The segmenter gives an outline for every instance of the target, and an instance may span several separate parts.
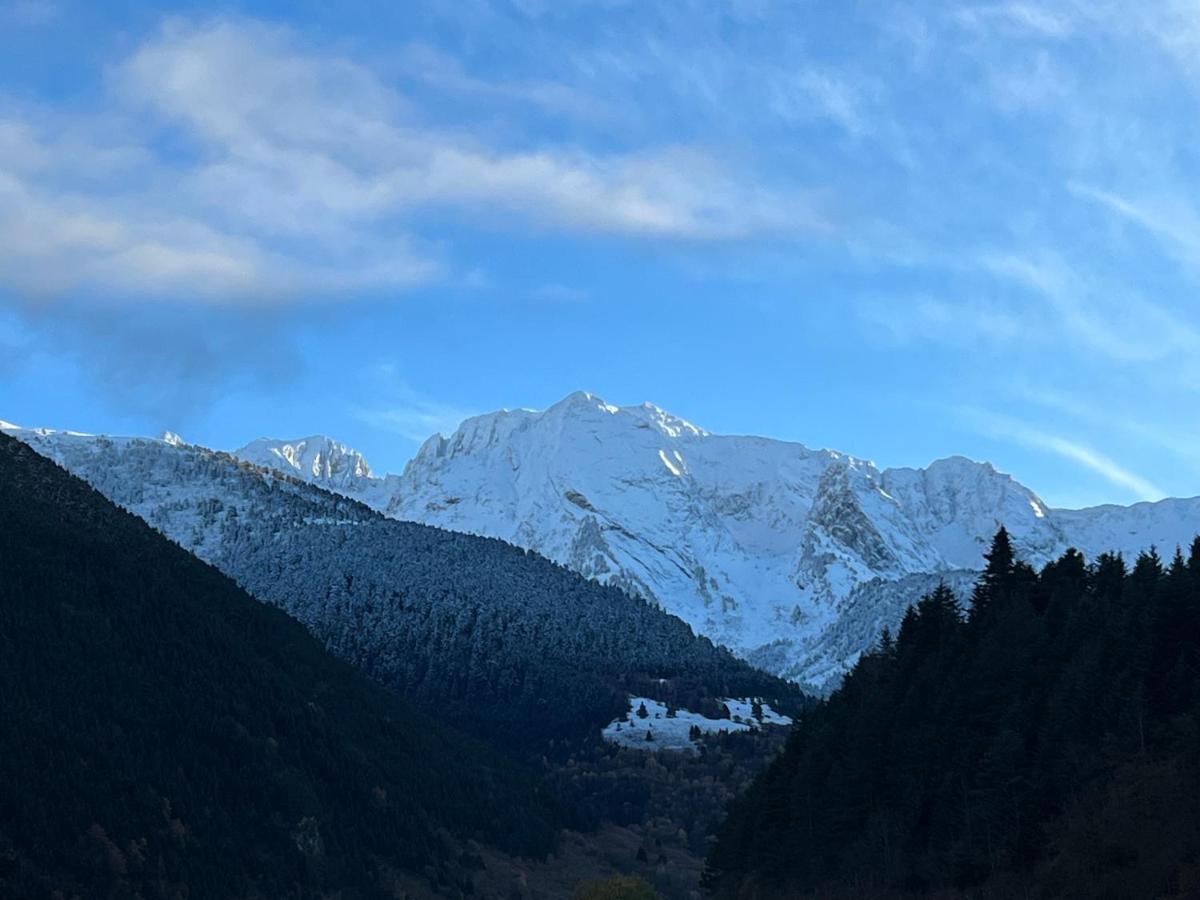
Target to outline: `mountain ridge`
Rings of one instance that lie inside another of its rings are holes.
[[[896,624],[905,607],[943,579],[962,584],[981,566],[986,543],[1001,524],[1008,526],[1024,558],[1041,565],[1074,544],[1091,557],[1112,548],[1133,554],[1146,545],[1185,544],[1200,526],[1200,498],[1066,510],[1053,508],[1032,490],[988,462],[951,454],[922,467],[883,468],[853,455],[760,436],[714,434],[650,403],[617,407],[581,390],[543,410],[503,410],[468,418],[450,435],[433,434],[398,474],[357,483],[353,494],[391,517],[496,537],[541,553],[585,575],[651,599],[748,659],[825,692],[874,638],[880,622]]]
[[[158,439],[95,437],[44,431],[15,432],[20,438],[201,559],[217,567],[261,601],[281,607],[305,625],[335,653],[440,718],[525,758],[596,741],[601,727],[625,709],[630,691],[662,689],[701,699],[712,694],[801,700],[797,688],[758,670],[694,632],[686,623],[626,592],[581,578],[577,573],[506,541],[390,519],[355,499],[194,444],[174,444]]]
[[[430,436],[398,475],[374,476],[361,453],[330,438],[277,441],[262,438],[235,452],[237,457],[287,473],[362,502],[389,517],[507,541],[539,553],[584,575],[650,600],[746,658],[819,692],[826,692],[875,638],[880,624],[896,624],[905,607],[943,580],[960,584],[981,567],[986,543],[1001,524],[1008,527],[1023,558],[1038,566],[1074,545],[1091,557],[1110,549],[1132,554],[1148,545],[1186,544],[1200,527],[1200,498],[1066,510],[1051,508],[1036,493],[990,464],[951,454],[922,468],[886,467],[836,451],[752,435],[715,435],[650,403],[619,407],[580,390],[544,410],[502,410],[468,418],[451,434]]]

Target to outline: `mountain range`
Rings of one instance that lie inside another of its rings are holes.
[[[196,556],[227,574],[257,599],[279,607],[308,627],[332,652],[433,715],[522,758],[562,755],[598,740],[602,727],[627,711],[630,693],[694,702],[732,696],[756,696],[785,704],[801,699],[795,687],[754,668],[646,600],[596,582],[507,542],[388,518],[365,505],[312,484],[170,436],[158,439],[97,437],[68,432],[12,429],[12,433]]]
[[[576,392],[543,411],[506,410],[466,419],[451,436],[430,436],[400,475],[375,476],[360,453],[332,439],[258,440],[235,452],[242,460],[278,469],[360,500],[390,517],[496,538],[532,550],[591,578],[648,599],[749,660],[818,692],[828,692],[885,626],[896,626],[905,608],[942,580],[964,592],[982,566],[982,554],[1000,524],[1007,527],[1023,560],[1040,566],[1073,546],[1091,557],[1110,550],[1133,556],[1150,545],[1172,550],[1200,532],[1200,498],[1072,510],[1051,508],[1032,490],[986,463],[953,456],[920,468],[883,468],[846,454],[763,437],[714,435],[649,403],[618,408],[589,393]]]
[[[1050,508],[1034,491],[986,463],[950,456],[921,469],[887,468],[841,453],[763,437],[714,435],[651,404],[618,408],[589,393],[576,392],[543,411],[506,410],[466,419],[453,434],[430,436],[400,474],[377,476],[359,451],[329,437],[252,441],[233,455],[358,501],[387,517],[497,539],[530,550],[585,576],[651,602],[758,666],[821,694],[830,691],[885,627],[897,625],[906,607],[941,582],[965,593],[983,564],[983,552],[999,525],[1008,528],[1020,556],[1036,567],[1074,546],[1090,557],[1109,550],[1133,556],[1152,544],[1167,550],[1188,543],[1200,528],[1200,498],[1072,510]],[[37,445],[65,441],[68,434],[12,428]],[[56,458],[95,483],[80,467],[87,454],[73,451],[74,467],[58,450]],[[105,439],[75,435],[71,446]],[[181,438],[166,434],[163,445],[179,447]]]
[[[430,437],[400,474],[377,478],[359,453],[329,438],[258,440],[235,452],[246,461],[276,468],[356,498],[391,517],[510,541],[597,580],[649,599],[754,663],[820,692],[828,691],[886,626],[898,624],[904,608],[941,581],[966,590],[983,564],[983,552],[1001,523],[1012,535],[1021,557],[1039,566],[1073,546],[1091,557],[1108,550],[1134,555],[1149,546],[1185,546],[1200,528],[1200,498],[1074,510],[1053,509],[1028,488],[988,464],[953,455],[921,469],[885,468],[846,454],[773,439],[712,434],[655,406],[614,407],[592,394],[577,391],[546,410],[504,410],[466,420],[452,435]]]

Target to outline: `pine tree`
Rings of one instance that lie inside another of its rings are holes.
[[[973,619],[986,613],[988,607],[1003,599],[1011,589],[1015,563],[1015,555],[1007,529],[1002,525],[994,537],[990,550],[984,556],[987,564],[975,587],[972,598],[971,615]]]

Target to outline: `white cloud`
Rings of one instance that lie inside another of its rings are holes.
[[[1057,413],[1069,416],[1092,427],[1116,431],[1157,450],[1165,450],[1200,471],[1200,433],[1189,423],[1172,422],[1170,428],[1140,420],[1136,412],[1129,409],[1128,404],[1114,403],[1104,407],[1097,406],[1093,398],[1072,395],[1046,386],[1031,383],[1020,386],[1018,393],[1021,399]]]
[[[1188,322],[1162,306],[1139,295],[1135,290],[1111,281],[1101,281],[1068,265],[1045,248],[1033,253],[984,253],[977,259],[982,268],[1034,291],[1050,305],[1070,338],[1087,348],[1119,363],[1144,363],[1200,353],[1200,333]]]
[[[284,228],[322,217],[379,217],[425,206],[450,206],[587,232],[703,239],[744,237],[760,230],[792,228],[800,219],[785,201],[748,180],[728,174],[715,160],[687,147],[605,155],[551,146],[498,151],[466,135],[423,126],[404,100],[366,68],[346,59],[323,56],[301,48],[285,33],[246,23],[221,22],[200,28],[176,22],[119,70],[119,81],[130,98],[147,103],[160,115],[180,121],[210,146],[209,158],[192,175],[197,194],[239,198],[244,210]]]
[[[1143,500],[1157,500],[1167,496],[1167,492],[1148,480],[1136,474],[1105,455],[1084,445],[1065,438],[1028,428],[1011,433],[1012,438],[1034,447],[1044,449],[1076,462],[1101,476],[1115,486],[1127,489]]]
[[[412,101],[362,63],[304,45],[289,31],[246,20],[219,20],[203,24],[175,19],[108,73],[114,96],[88,117],[67,122],[46,109],[0,114],[0,283],[39,294],[88,289],[118,294],[259,303],[294,296],[409,287],[443,272],[442,251],[425,247],[414,235],[427,211],[463,216],[486,227],[551,229],[652,240],[723,241],[806,229],[815,221],[795,195],[780,195],[691,146],[663,146],[621,153],[595,153],[576,147],[548,145],[495,146],[468,132],[429,126]],[[164,126],[180,136],[171,155],[155,149]],[[548,105],[569,101],[543,85],[539,96]]]
[[[862,84],[856,83],[844,74],[810,65],[795,71],[789,71],[776,77],[772,82],[771,109],[784,119],[801,122],[816,119],[826,119],[838,125],[852,137],[859,138],[870,132],[874,126],[867,108],[866,92]]]
[[[534,299],[559,303],[576,303],[586,301],[591,295],[587,290],[560,283],[552,282],[539,285],[531,291],[531,295]]]
[[[1075,195],[1091,201],[1144,230],[1159,241],[1167,254],[1181,264],[1195,271],[1200,271],[1200,217],[1193,208],[1177,195],[1132,198],[1087,184],[1073,183],[1068,187]]]
[[[1005,415],[978,409],[961,410],[961,417],[980,432],[1035,449],[1049,452],[1080,465],[1103,478],[1112,485],[1129,491],[1140,500],[1157,500],[1167,496],[1167,492],[1146,478],[1132,471],[1106,455],[1078,441],[1045,431]]]

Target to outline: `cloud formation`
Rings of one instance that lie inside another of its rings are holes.
[[[1051,453],[1078,465],[1099,476],[1113,486],[1127,492],[1137,500],[1152,501],[1168,496],[1166,491],[1147,478],[1132,471],[1106,454],[1077,440],[1053,433],[1013,417],[991,410],[971,408],[958,411],[961,418],[976,430],[984,434],[1023,445],[1034,449]]]
[[[581,234],[698,241],[731,240],[810,227],[811,218],[793,197],[782,196],[691,146],[673,145],[605,153],[529,139],[516,146],[492,146],[485,136],[430,125],[418,104],[362,62],[307,45],[289,30],[248,20],[172,21],[109,72],[110,95],[85,128],[40,109],[10,110],[0,117],[0,281],[22,292],[49,295],[85,290],[111,295],[261,304],[294,297],[409,287],[440,275],[447,262],[417,236],[415,220],[430,213],[457,216],[502,229],[558,229]],[[545,107],[567,102],[547,88],[535,96]],[[461,75],[456,89],[479,88]],[[432,79],[446,81],[445,63]]]

